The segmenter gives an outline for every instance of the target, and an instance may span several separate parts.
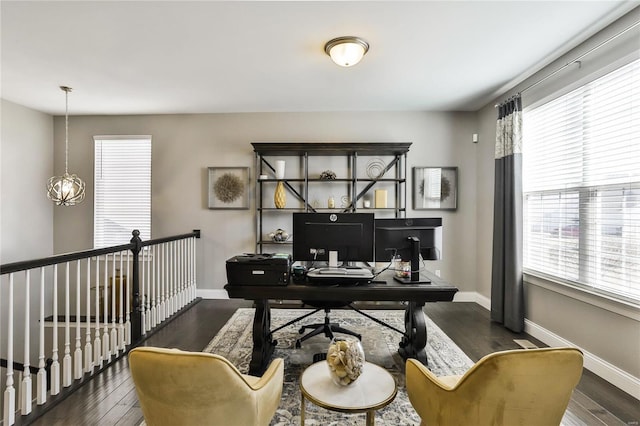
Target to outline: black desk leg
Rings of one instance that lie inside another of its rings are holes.
[[[427,366],[427,356],[426,352],[427,334],[426,323],[423,311],[424,302],[420,303],[416,302],[409,302],[405,312],[405,331],[408,337],[403,337],[400,343],[398,352],[404,359],[411,358],[415,358]]]
[[[275,348],[277,341],[272,340],[270,333],[270,309],[268,300],[255,300],[256,307],[253,325],[253,348],[252,357],[249,366],[249,375],[261,376],[267,368]]]

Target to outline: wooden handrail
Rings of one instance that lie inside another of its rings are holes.
[[[62,254],[43,258],[16,262],[0,265],[0,275],[57,264],[93,257],[119,252],[126,250],[131,250],[135,247],[131,243],[121,245]],[[149,246],[191,237],[200,238],[200,230],[195,230],[191,233],[183,234],[167,237],[143,241],[142,246]]]

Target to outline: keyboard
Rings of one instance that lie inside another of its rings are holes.
[[[309,271],[307,274],[307,278],[355,278],[353,279],[362,278],[369,279],[373,277],[372,272],[368,269],[364,268],[352,267],[340,267],[336,268],[323,268]]]

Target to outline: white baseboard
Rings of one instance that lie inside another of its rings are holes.
[[[564,346],[576,347],[583,351],[584,359],[584,367],[605,380],[637,399],[640,399],[640,379],[632,375],[610,363],[583,349],[569,341],[538,325],[529,320],[525,319],[525,332],[552,347]]]
[[[490,299],[476,292],[457,292],[454,297],[454,302],[474,302],[478,304],[484,308],[490,311],[491,303]]]
[[[226,290],[222,289],[197,289],[196,296],[205,299],[229,299],[228,294]]]
[[[576,347],[582,350],[584,357],[584,367],[605,380],[637,399],[640,399],[640,379],[632,375],[610,363],[587,351],[575,344],[525,318],[525,332],[548,345],[552,347],[565,346]],[[476,292],[457,292],[454,298],[454,302],[475,302],[487,310],[491,310],[491,299]]]

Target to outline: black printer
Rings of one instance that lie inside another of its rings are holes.
[[[229,285],[287,285],[289,282],[292,259],[290,254],[272,253],[263,253],[261,254],[245,254],[234,256],[226,261],[227,280]]]

